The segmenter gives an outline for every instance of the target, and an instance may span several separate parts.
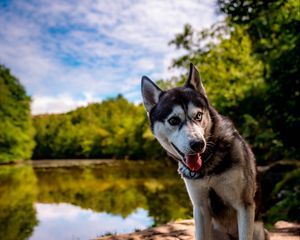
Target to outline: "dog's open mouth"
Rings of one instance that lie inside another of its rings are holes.
[[[192,171],[197,171],[201,168],[202,164],[202,161],[200,153],[195,153],[197,154],[189,155],[185,155],[184,158],[186,164],[188,168]]]
[[[202,165],[202,161],[200,153],[192,154],[183,154],[171,141],[171,144],[173,147],[178,153],[180,155],[184,158],[184,163],[183,163],[189,170],[194,172],[198,171],[201,167]]]

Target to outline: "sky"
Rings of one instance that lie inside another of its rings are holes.
[[[47,240],[86,239],[94,239],[99,236],[109,233],[126,233],[133,232],[138,229],[141,230],[146,228],[152,226],[154,222],[152,217],[149,216],[147,211],[141,208],[136,209],[133,213],[124,218],[119,215],[115,215],[104,212],[95,212],[90,209],[83,209],[77,206],[66,203],[52,204],[36,203],[35,208],[37,212],[38,223],[35,227],[33,234],[29,239],[32,240]]]
[[[148,75],[152,80],[164,79],[177,74],[179,70],[169,69],[172,59],[183,53],[167,43],[173,39],[176,33],[182,32],[184,24],[188,23],[198,30],[208,27],[223,17],[216,14],[215,0],[97,0],[0,0],[0,62],[10,69],[12,74],[18,78],[32,99],[31,114],[58,113],[66,112],[80,106],[85,106],[89,103],[98,102],[121,94],[129,100],[135,103],[141,102],[140,81],[142,75]]]

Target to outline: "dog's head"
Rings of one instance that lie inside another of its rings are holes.
[[[188,78],[184,86],[175,88],[165,91],[162,90],[146,76],[142,77],[142,94],[145,107],[150,121],[152,132],[163,147],[170,155],[182,162],[192,171],[198,171],[201,167],[202,163],[201,154],[205,151],[212,123],[209,111],[208,100],[197,69],[191,64]]]

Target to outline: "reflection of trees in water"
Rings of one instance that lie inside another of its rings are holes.
[[[98,212],[105,212],[126,217],[138,208],[143,208],[149,211],[149,215],[153,217],[156,224],[164,223],[174,219],[185,218],[191,216],[191,208],[185,188],[182,181],[176,172],[176,167],[172,165],[171,169],[154,166],[150,167],[139,163],[134,162],[109,166],[80,167],[64,168],[39,168],[33,169],[28,166],[0,166],[0,239],[13,240],[22,240],[30,237],[37,222],[36,212],[32,203],[37,202],[57,203],[61,202],[70,203],[86,209],[91,209]]]
[[[170,168],[172,169],[156,167],[146,167],[138,163],[132,163],[113,166],[103,166],[80,168],[82,167],[64,168],[40,168],[35,170],[39,183],[39,190],[38,202],[66,202],[99,212],[105,212],[113,214],[117,214],[125,217],[140,207],[149,210],[149,215],[153,217],[156,224],[164,223],[174,219],[185,218],[191,216],[191,208],[185,188],[182,181],[176,172],[176,166]]]
[[[37,223],[36,213],[34,208],[33,203],[36,198],[37,191],[36,184],[36,177],[31,167],[4,166],[0,166],[0,171],[0,239],[13,240],[18,240],[27,239],[32,233],[34,228]]]
[[[149,214],[154,218],[155,224],[162,224],[173,220],[191,218],[192,216],[192,208],[186,192],[184,186],[181,184],[177,184],[177,181],[172,184],[166,184],[163,189],[157,189],[153,192],[146,191],[145,193],[147,197]]]
[[[125,163],[111,165],[99,166],[59,168],[32,168],[28,166],[0,166],[0,239],[11,240],[20,240],[27,239],[32,233],[34,228],[37,224],[36,212],[33,206],[33,202],[56,203],[65,202],[98,212],[105,212],[126,217],[132,213],[138,208],[143,208],[149,211],[149,215],[154,218],[154,224],[161,224],[173,220],[191,217],[192,208],[182,180],[177,174],[175,166],[152,166],[151,163],[142,164],[138,162]],[[297,192],[295,188],[299,173],[297,168],[281,180],[271,195],[282,193],[278,203],[267,212],[267,220],[273,223],[275,219],[283,217],[297,219]],[[287,195],[291,191],[293,196]],[[269,172],[274,172],[273,167]],[[265,175],[267,179],[269,175]]]

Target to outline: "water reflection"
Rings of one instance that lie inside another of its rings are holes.
[[[166,167],[153,164],[146,164],[134,162],[119,163],[111,165],[98,165],[81,167],[33,168],[29,166],[18,167],[14,166],[0,167],[0,239],[17,240],[26,239],[32,235],[31,239],[47,239],[46,236],[61,236],[66,233],[73,234],[59,239],[83,239],[92,238],[109,232],[118,233],[159,224],[174,220],[191,216],[191,206],[182,181],[176,172],[176,166]],[[84,221],[87,226],[82,226]],[[120,228],[111,229],[116,226]]]
[[[115,215],[104,213],[97,213],[91,210],[84,210],[79,207],[69,204],[62,203],[58,204],[36,204],[37,213],[39,221],[39,224],[30,240],[48,240],[57,239],[55,240],[64,239],[94,239],[98,236],[95,233],[102,235],[109,233],[123,233],[135,231],[137,229],[143,229],[153,224],[153,220],[147,215],[147,211],[140,208],[125,218]]]
[[[35,175],[31,167],[20,167],[12,166],[14,167],[2,166],[0,169],[0,239],[7,240],[20,240],[27,239],[32,234],[34,226],[37,224],[37,219],[35,210],[33,203],[37,196],[37,183]]]

